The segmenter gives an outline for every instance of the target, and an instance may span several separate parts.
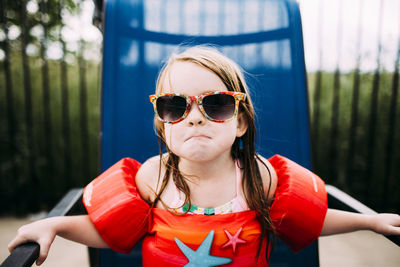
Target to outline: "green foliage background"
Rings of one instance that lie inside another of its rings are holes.
[[[0,123],[0,184],[0,201],[5,204],[0,206],[0,214],[13,214],[22,215],[43,210],[49,210],[71,187],[82,187],[97,175],[99,163],[100,71],[100,54],[97,43],[86,42],[82,39],[77,42],[78,47],[74,49],[67,46],[67,41],[63,39],[62,31],[66,25],[66,18],[77,16],[82,12],[83,0],[51,0],[43,1],[33,0],[25,1],[1,0],[0,5]],[[45,114],[45,106],[43,82],[43,66],[48,63],[49,103],[50,114]],[[55,45],[61,49],[61,58],[55,59],[43,54],[41,48],[45,51],[51,45]],[[23,52],[24,48],[28,55],[29,89],[25,87],[24,80],[26,76],[23,66]],[[11,91],[12,101],[8,101],[6,78],[7,58],[10,65]],[[82,113],[80,101],[82,90],[87,92],[87,113]],[[84,59],[85,51],[98,51],[98,59],[93,60]],[[87,122],[88,138],[85,138],[81,123],[85,115]],[[62,95],[62,83],[67,85],[67,98]],[[32,118],[32,131],[30,131],[27,121],[28,113]],[[50,124],[50,138],[46,138],[45,127]],[[65,64],[66,82],[62,77],[62,64]],[[63,112],[67,106],[69,119],[65,120]],[[30,148],[28,135],[32,135],[33,144]],[[27,111],[28,101],[31,101],[32,109]],[[85,151],[84,139],[88,142],[88,151]],[[79,81],[82,77],[86,81],[82,86]],[[14,134],[10,123],[15,122]],[[50,155],[45,149],[50,144]],[[70,158],[70,165],[66,164],[66,158]],[[19,33],[13,38],[16,28]],[[25,49],[24,45],[34,49]],[[27,97],[28,91],[32,98]],[[46,115],[50,115],[47,122]]]
[[[332,113],[334,82],[334,73],[322,72],[321,95],[320,101],[316,103],[314,99],[317,73],[308,73],[308,85],[310,105],[311,123],[312,131],[318,131],[319,140],[312,139],[312,145],[315,151],[313,157],[315,171],[328,183],[335,185],[378,211],[386,211],[399,212],[400,202],[400,153],[399,149],[400,141],[400,108],[398,95],[396,100],[397,106],[394,124],[395,128],[393,142],[388,143],[389,125],[390,127],[389,114],[390,105],[393,97],[392,89],[394,73],[382,70],[380,74],[377,114],[377,122],[375,128],[375,143],[373,159],[372,173],[368,173],[367,158],[370,150],[369,143],[371,118],[370,114],[374,73],[360,73],[360,87],[358,103],[358,121],[356,129],[353,171],[350,177],[346,171],[349,149],[349,141],[352,105],[352,98],[354,87],[354,72],[340,74],[339,123],[337,145],[338,154],[336,165],[332,162],[330,155],[332,123]],[[320,111],[319,126],[317,130],[314,116],[315,105],[319,105]],[[387,169],[388,146],[392,146],[390,173]],[[385,178],[386,173],[391,175]]]
[[[67,70],[68,76],[68,92],[70,124],[70,136],[71,168],[72,177],[65,177],[65,165],[64,156],[66,148],[63,132],[60,68],[60,63],[55,61],[49,61],[50,89],[51,98],[50,102],[51,112],[51,139],[52,146],[51,155],[55,164],[51,166],[45,152],[44,118],[42,81],[42,77],[39,58],[35,59],[31,58],[32,97],[33,107],[33,128],[34,148],[32,152],[34,159],[34,180],[30,172],[25,118],[25,97],[23,87],[21,60],[15,54],[12,61],[12,74],[14,101],[14,109],[17,125],[16,143],[12,145],[7,129],[7,114],[5,101],[6,99],[4,87],[4,72],[1,68],[0,84],[3,89],[0,92],[0,123],[4,126],[0,128],[0,198],[3,203],[9,203],[0,207],[0,213],[11,213],[23,214],[27,212],[33,212],[52,207],[67,190],[73,187],[82,187],[98,173],[99,151],[99,124],[100,106],[99,89],[100,85],[99,64],[95,62],[87,62],[86,72],[87,76],[89,148],[89,158],[83,159],[81,128],[79,123],[82,118],[79,108],[79,69],[77,64],[68,64]],[[84,165],[89,165],[90,177],[85,177]],[[15,146],[15,154],[10,149],[10,145]],[[14,166],[16,170],[16,176],[14,172]]]

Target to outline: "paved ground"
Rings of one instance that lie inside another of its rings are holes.
[[[384,238],[374,233],[366,231],[360,231],[349,234],[345,234],[328,237],[322,237],[319,242],[320,248],[320,262],[321,267],[335,267],[339,266],[344,267],[373,267],[377,266],[394,267],[400,266],[400,248]],[[45,263],[40,266],[47,267],[68,267],[72,266],[77,267],[89,267],[86,247],[66,240],[61,238],[56,238],[52,247],[48,258]],[[0,264],[9,254],[7,248],[7,244],[13,237],[20,226],[29,222],[29,219],[21,219],[9,218],[0,218]]]
[[[46,267],[72,267],[89,267],[89,262],[87,252],[87,248],[84,246],[64,239],[59,237],[56,237],[47,259],[41,266]],[[6,217],[8,218],[0,218],[0,262],[3,262],[4,260],[9,254],[7,247],[9,241],[11,241],[19,227],[27,223],[29,223],[30,219],[21,219]],[[32,266],[36,266],[35,264]]]
[[[378,266],[393,267],[400,267],[400,248],[393,243],[382,236],[370,231],[359,231],[352,233],[319,238],[320,264],[321,267],[359,267],[374,267]]]

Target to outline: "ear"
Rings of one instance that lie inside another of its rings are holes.
[[[246,133],[248,126],[248,122],[246,118],[245,117],[243,112],[239,112],[238,116],[237,117],[237,128],[236,137],[241,137]]]

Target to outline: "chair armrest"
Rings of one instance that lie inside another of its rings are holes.
[[[59,216],[63,216],[67,215],[78,202],[82,198],[83,190],[82,188],[76,188],[68,191],[66,195],[62,198],[52,210],[48,213],[47,218],[52,217]]]
[[[328,199],[329,207],[338,208],[359,213],[371,215],[377,214],[378,213],[365,205],[344,192],[335,187],[331,185],[326,185],[326,190],[328,194]],[[398,246],[400,247],[400,236],[390,236],[384,236],[390,240]]]
[[[12,252],[0,266],[3,267],[24,267],[31,266],[38,257],[39,255],[40,247],[37,243],[32,242],[26,243],[19,246]],[[81,187],[76,189],[71,189],[58,203],[47,215],[46,218],[58,216],[64,216],[68,214],[77,203],[78,203],[82,196],[83,190]]]

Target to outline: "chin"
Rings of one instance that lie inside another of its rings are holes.
[[[206,162],[212,160],[213,160],[213,156],[208,152],[208,153],[203,151],[199,152],[183,153],[182,153],[178,155],[179,157],[189,161],[196,162]]]
[[[189,161],[198,162],[205,162],[213,159],[208,156],[195,154],[196,155],[184,155],[181,157]]]

